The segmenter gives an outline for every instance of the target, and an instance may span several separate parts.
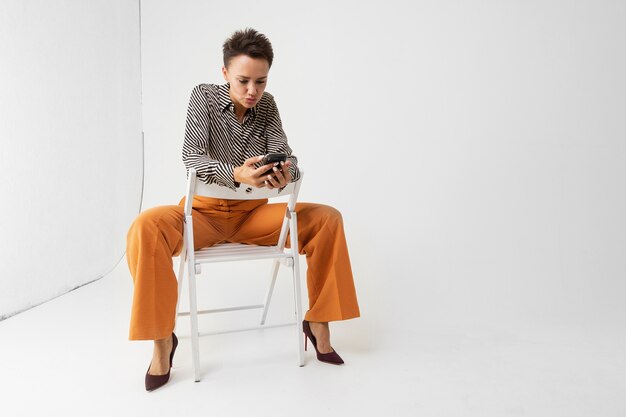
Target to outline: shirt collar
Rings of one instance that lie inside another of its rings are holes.
[[[230,108],[230,107],[234,105],[231,99],[229,92],[230,85],[228,82],[218,86],[218,98],[220,106],[221,111],[223,112]],[[257,106],[258,104],[248,110],[251,116],[256,116]],[[234,106],[233,110],[234,112]]]

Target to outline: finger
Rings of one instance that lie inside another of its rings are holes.
[[[287,183],[291,182],[291,173],[289,169],[290,163],[290,161],[287,161],[287,162],[283,164],[283,167],[282,172],[285,179],[286,184]]]
[[[277,188],[275,186],[271,184],[269,180],[264,180],[264,185],[265,183],[266,188],[271,189]]]
[[[264,157],[263,155],[258,155],[258,156],[247,158],[244,164],[250,166],[252,166],[257,163],[262,161]]]
[[[279,187],[280,185],[279,181],[278,181],[274,175],[271,174],[267,176],[267,181],[274,187]]]
[[[257,176],[261,176],[263,174],[267,171],[272,169],[277,163],[271,163],[269,164],[263,165],[260,167],[255,169],[253,175]]]
[[[282,184],[284,180],[284,177],[282,169],[277,168],[279,167],[275,167],[273,168],[274,174],[279,183]]]

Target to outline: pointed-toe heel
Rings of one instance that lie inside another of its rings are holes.
[[[321,353],[317,348],[317,342],[315,337],[312,332],[308,321],[303,320],[303,327],[305,346],[305,352],[307,349],[307,338],[310,340],[316,351],[317,359],[322,362],[338,365],[344,364],[344,362],[333,348],[333,352],[327,353]]]
[[[145,376],[145,387],[147,391],[152,391],[164,385],[168,382],[170,375],[170,371],[172,367],[173,363],[173,359],[176,348],[178,344],[178,340],[175,334],[172,333],[173,344],[169,359],[169,368],[167,373],[163,375],[152,375],[148,374],[151,364],[149,366]]]

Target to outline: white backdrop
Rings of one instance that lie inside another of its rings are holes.
[[[0,320],[104,276],[117,264],[125,251],[125,235],[128,225],[139,209],[141,189],[141,105],[139,15],[139,0],[93,0],[89,1],[3,0],[0,4],[0,192],[2,196],[0,214]]]
[[[235,5],[190,0],[177,2],[152,1],[142,4],[143,113],[146,136],[146,189],[143,208],[178,202],[184,190],[184,171],[180,156],[189,92],[200,82],[221,82],[221,44],[233,31],[250,25],[271,38],[276,55],[267,90],[275,95],[290,143],[307,175],[301,199],[334,205],[343,212],[362,314],[359,326],[382,326],[392,318],[425,324],[456,323],[532,324],[539,322],[624,324],[626,316],[622,298],[625,288],[625,160],[626,61],[625,5],[618,1],[574,2],[458,1],[322,2],[306,5],[288,1],[240,2]],[[140,202],[140,150],[138,6],[135,2],[65,2],[63,7],[45,2],[2,2],[0,33],[2,53],[0,104],[2,214],[0,316],[17,311],[101,276],[116,263],[124,249],[124,236]],[[236,273],[223,269],[213,274],[259,274],[256,264]],[[73,193],[79,189],[86,194],[80,199]],[[236,281],[252,291],[255,285]]]
[[[306,172],[301,200],[331,204],[343,212],[362,315],[359,326],[380,326],[398,318],[404,323],[532,324],[537,323],[624,323],[626,310],[623,304],[625,266],[626,153],[624,116],[626,108],[625,3],[617,1],[341,1],[296,2],[278,1],[223,3],[188,0],[175,3],[154,0],[143,5],[144,128],[146,133],[146,190],[143,208],[164,204],[177,204],[183,193],[184,169],[180,157],[189,92],[198,83],[221,83],[221,44],[235,30],[250,26],[269,36],[276,54],[267,89],[276,99],[290,143]],[[235,271],[217,269],[216,276]]]
[[[126,342],[133,285],[124,263],[97,282],[0,323],[0,358],[5,358],[0,389],[5,415],[35,414],[33,408],[93,415],[164,413],[222,410],[226,416],[254,405],[257,415],[299,409],[301,414],[422,415],[624,416],[624,368],[625,212],[626,3],[619,1],[415,1],[225,2],[151,0],[142,2],[143,60],[139,60],[138,1],[0,0],[0,144],[0,318],[97,278],[112,268],[124,252],[124,237],[140,203],[140,67],[143,63],[143,112],[146,135],[147,185],[143,208],[178,202],[184,190],[184,171],[180,155],[189,93],[200,82],[221,82],[221,42],[236,29],[251,25],[270,37],[277,53],[268,88],[276,98],[289,139],[306,173],[301,199],[335,205],[344,217],[362,318],[332,324],[332,341],[350,365],[343,369],[316,364],[310,348],[305,375],[291,362],[286,332],[203,341],[203,383],[193,384],[188,342],[181,345],[173,378],[161,394],[140,395],[152,344]],[[258,303],[264,294],[268,262],[219,267],[204,265],[200,288],[201,308]],[[291,307],[289,280],[283,270],[267,322],[283,321]],[[201,319],[201,328],[230,325],[222,314],[212,323]],[[180,320],[180,339],[188,335],[188,320]],[[314,392],[323,392],[322,401],[305,401]],[[239,401],[243,391],[251,400]]]

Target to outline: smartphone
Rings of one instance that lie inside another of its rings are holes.
[[[266,154],[261,162],[261,165],[264,165],[278,162],[277,168],[282,169],[280,165],[280,162],[286,162],[287,158],[287,154],[283,153],[270,153]],[[263,174],[264,175],[268,175],[273,172],[273,169],[270,169]]]

